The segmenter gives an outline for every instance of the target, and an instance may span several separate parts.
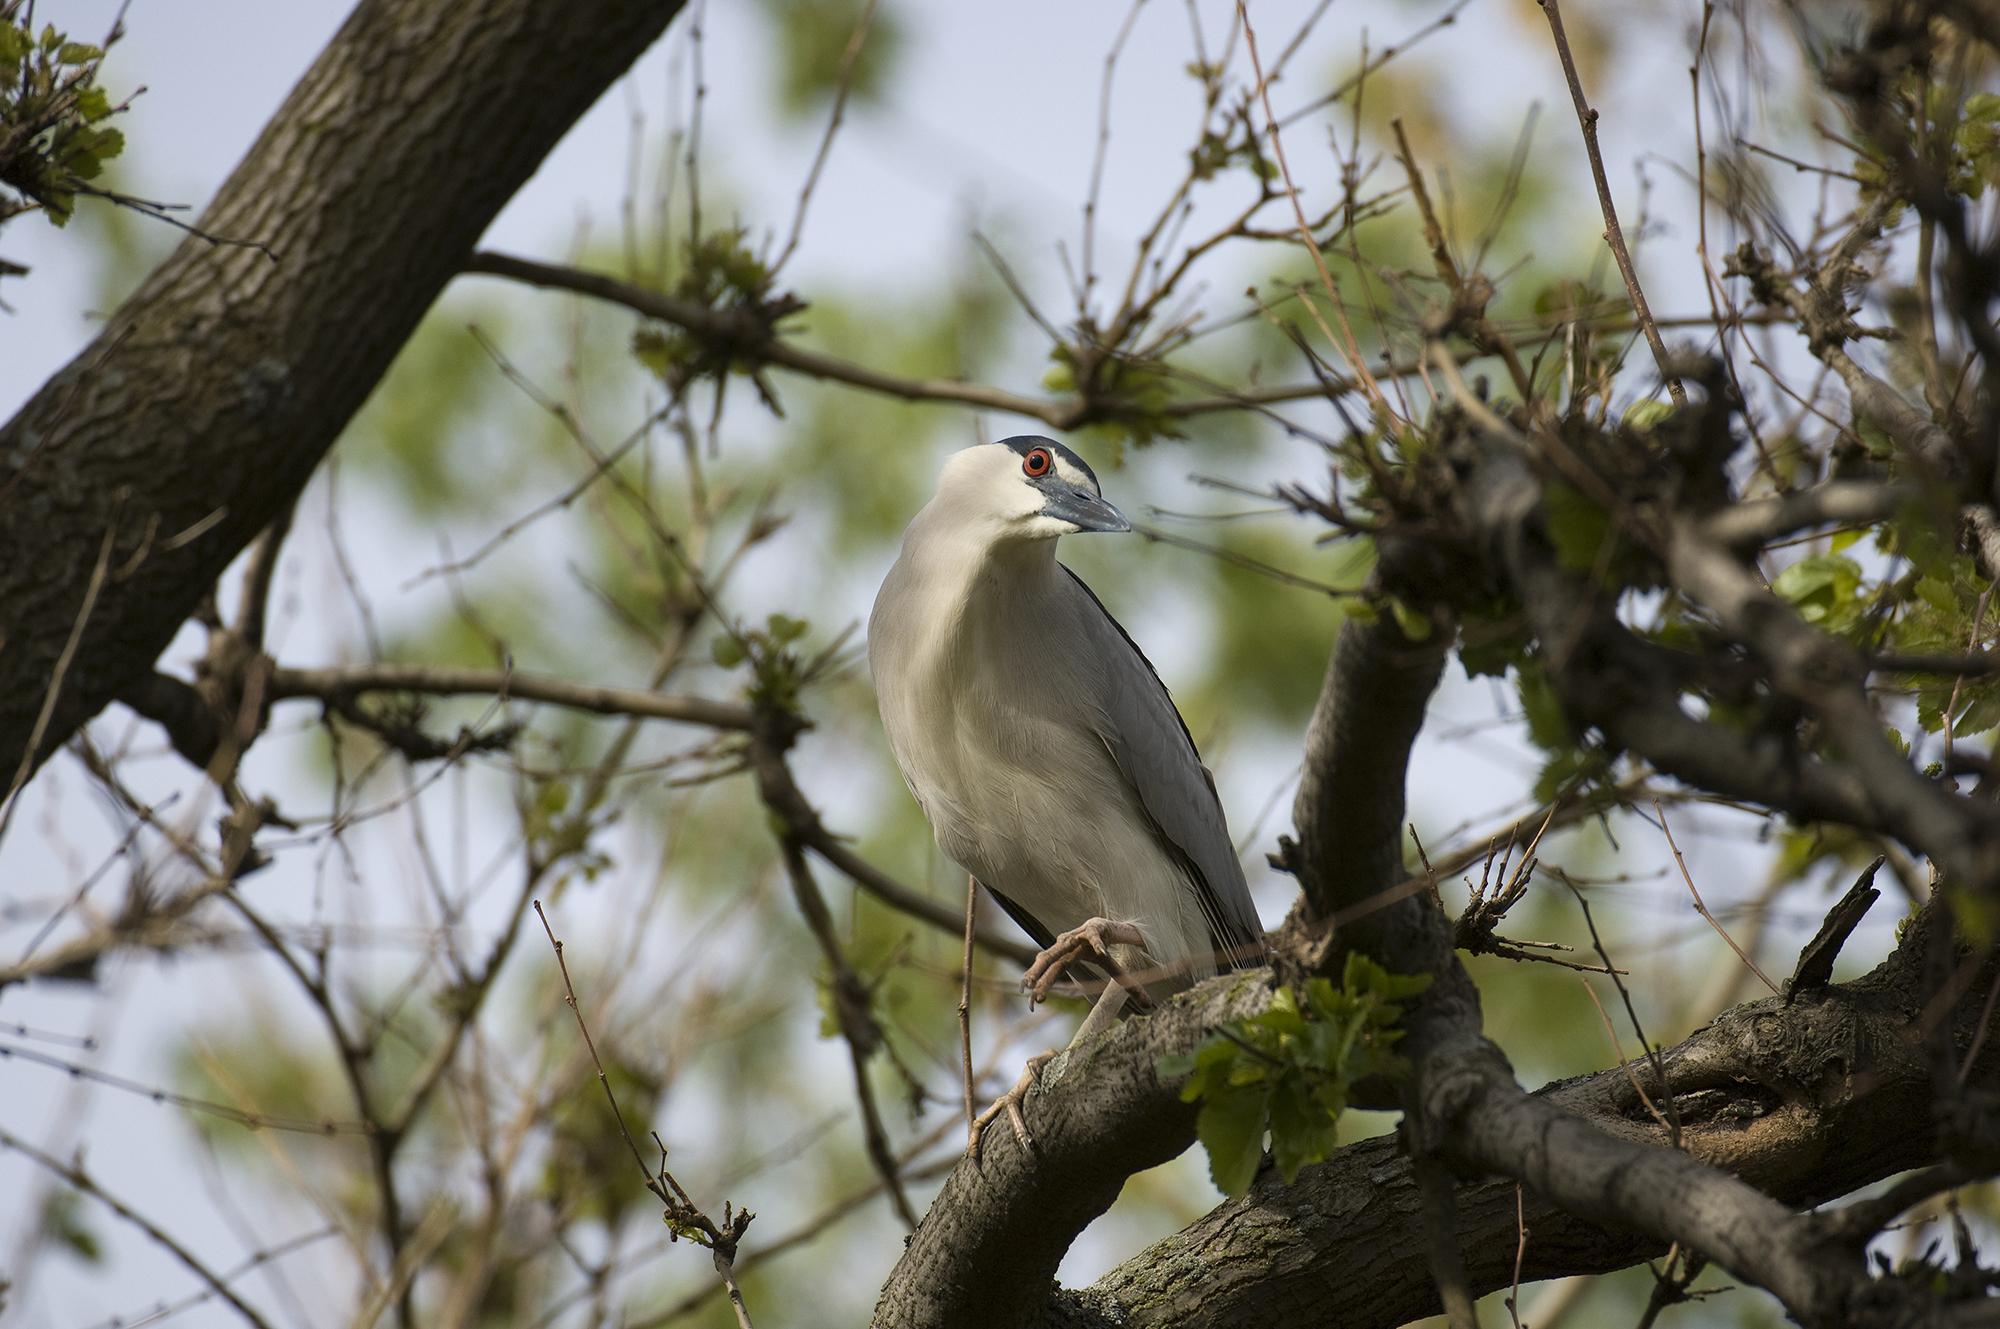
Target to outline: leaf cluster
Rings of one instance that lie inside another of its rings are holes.
[[[713,329],[696,332],[658,322],[644,324],[633,334],[632,351],[641,364],[677,395],[702,377],[722,379],[732,372],[750,375],[764,401],[777,414],[782,415],[770,386],[761,379],[759,349],[776,335],[777,322],[804,307],[798,299],[776,291],[774,268],[749,246],[747,230],[739,227],[700,234],[682,247],[680,272],[665,293],[740,323],[736,331],[719,335]]]
[[[76,194],[100,175],[105,163],[123,152],[123,132],[103,123],[126,108],[114,104],[96,80],[105,54],[104,47],[76,42],[50,24],[37,36],[23,17],[0,23],[0,182],[20,196],[14,199],[0,197],[0,221],[38,205],[54,226],[64,226],[73,213]]]
[[[1339,986],[1323,976],[1280,990],[1262,1013],[1220,1028],[1189,1055],[1163,1059],[1161,1074],[1186,1077],[1181,1100],[1201,1103],[1196,1132],[1207,1153],[1213,1180],[1228,1195],[1246,1191],[1258,1168],[1268,1133],[1273,1161],[1288,1184],[1306,1164],[1322,1161],[1336,1148],[1338,1120],[1356,1083],[1369,1078],[1397,1078],[1407,1073],[1407,1064],[1393,1049],[1404,1002],[1428,989],[1430,975],[1393,975],[1362,954],[1349,953]]]
[[[715,638],[710,651],[717,666],[732,670],[748,661],[753,676],[747,693],[754,705],[784,714],[797,714],[801,694],[819,662],[806,662],[790,648],[810,630],[808,622],[780,613],[772,613],[762,628],[746,628]]]

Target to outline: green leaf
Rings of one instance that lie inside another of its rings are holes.
[[[838,92],[844,70],[848,73],[850,103],[867,104],[886,96],[905,42],[902,22],[885,8],[876,12],[865,40],[848,72],[848,51],[865,6],[858,0],[764,0],[763,6],[772,30],[780,109],[792,119],[813,115]]]
[[[1530,739],[1537,747],[1550,752],[1569,749],[1575,740],[1554,687],[1539,660],[1529,660],[1517,670],[1516,685]]]
[[[1422,642],[1428,640],[1434,629],[1430,617],[1406,603],[1400,597],[1388,596],[1384,599],[1393,616],[1398,628],[1406,639],[1412,642]]]
[[[42,1207],[41,1219],[42,1233],[45,1239],[83,1263],[93,1265],[101,1263],[103,1254],[101,1237],[84,1221],[79,1191],[66,1187],[48,1192]]]
[[[1773,592],[1793,604],[1804,620],[1832,628],[1842,626],[1860,612],[1857,596],[1862,574],[1858,563],[1843,555],[1816,554],[1805,557],[1784,569],[1772,583]]]
[[[1990,693],[1965,706],[1954,722],[1954,737],[1962,739],[1982,734],[2000,725],[2000,693]]]
[[[1427,989],[1430,975],[1394,975],[1359,953],[1348,954],[1340,985],[1322,976],[1278,990],[1265,1010],[1207,1038],[1193,1054],[1161,1059],[1162,1076],[1187,1075],[1180,1098],[1202,1103],[1196,1130],[1209,1155],[1211,1175],[1225,1193],[1240,1194],[1254,1177],[1267,1128],[1275,1161],[1289,1182],[1304,1165],[1325,1159],[1336,1145],[1338,1117],[1348,1104],[1350,1084],[1362,1078],[1405,1076],[1409,1067],[1392,1049],[1399,1037],[1400,1003]]]
[[[1304,1165],[1325,1161],[1338,1143],[1338,1109],[1322,1102],[1303,1078],[1288,1078],[1271,1096],[1269,1109],[1271,1142],[1274,1161],[1287,1185],[1294,1181]],[[1340,1106],[1344,1106],[1345,1093],[1339,1095]]]
[[[75,42],[63,42],[56,54],[57,63],[72,65],[81,65],[100,60],[105,56],[103,49],[93,45]]]
[[[734,636],[724,635],[714,639],[711,646],[711,655],[716,664],[725,669],[732,669],[742,664],[746,657],[746,651],[741,641]]]
[[[1926,576],[1919,579],[1915,587],[1916,593],[1921,600],[1942,614],[1955,615],[1960,609],[1958,596],[1949,582],[1934,576]]]
[[[1217,1187],[1228,1195],[1239,1195],[1248,1189],[1262,1156],[1268,1089],[1253,1086],[1227,1089],[1206,1096],[1197,1118],[1197,1134],[1209,1157],[1210,1174]]]
[[[1621,422],[1630,428],[1641,431],[1649,430],[1671,417],[1675,409],[1669,401],[1658,399],[1644,399],[1635,402],[1624,411]]]
[[[1575,488],[1559,481],[1548,484],[1543,496],[1545,524],[1562,566],[1574,571],[1593,571],[1597,568],[1604,545],[1612,533],[1611,515]]]

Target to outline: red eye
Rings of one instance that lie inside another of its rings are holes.
[[[1048,449],[1036,448],[1025,454],[1022,468],[1025,474],[1032,478],[1039,478],[1049,473],[1054,463]]]

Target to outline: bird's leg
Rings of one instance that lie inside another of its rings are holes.
[[[983,1130],[1004,1110],[1018,1142],[1024,1149],[1033,1150],[1034,1142],[1025,1120],[1024,1105],[1026,1094],[1037,1083],[1041,1069],[1058,1054],[1048,1051],[1030,1058],[1016,1084],[971,1122],[967,1152],[977,1163]],[[1069,1043],[1072,1047],[1114,1023],[1127,1002],[1128,990],[1115,978],[1107,986]]]
[[[1129,992],[1122,982],[1114,978],[1105,988],[1084,1021],[1078,1028],[1071,1040],[1071,1047],[1108,1028],[1116,1021],[1125,1006]]]
[[[1019,1144],[1026,1150],[1034,1149],[1034,1142],[1025,1120],[1023,1105],[1027,1093],[1036,1083],[1042,1067],[1055,1058],[1057,1052],[1051,1051],[1030,1056],[1016,1083],[989,1106],[970,1124],[967,1153],[976,1164],[979,1160],[982,1137],[987,1126],[1004,1111]]]
[[[1091,954],[1111,968],[1116,984],[1116,966],[1107,950],[1112,944],[1144,945],[1144,937],[1135,924],[1096,917],[1059,935],[1049,946],[1040,952],[1024,975],[1021,985],[1030,991],[1031,1005],[1044,1000],[1068,964]]]

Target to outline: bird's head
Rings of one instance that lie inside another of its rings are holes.
[[[1117,508],[1102,498],[1096,474],[1079,456],[1059,442],[1040,436],[1018,436],[964,449],[954,454],[943,470],[935,501],[955,519],[984,526],[993,541],[1047,540],[1078,532],[1126,532],[1132,525]]]

